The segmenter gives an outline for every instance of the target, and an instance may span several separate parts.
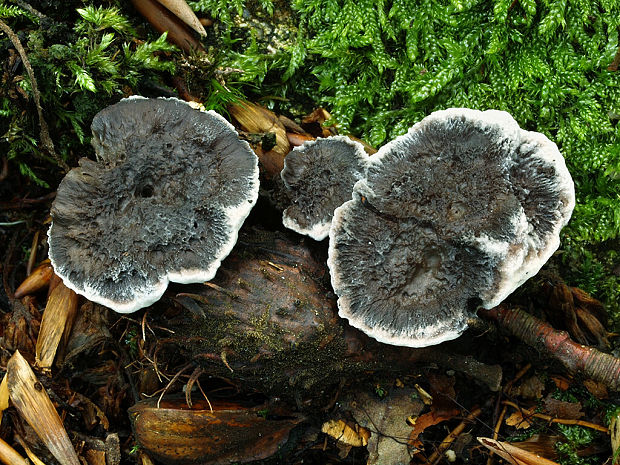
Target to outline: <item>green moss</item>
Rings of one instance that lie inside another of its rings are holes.
[[[544,133],[560,146],[576,184],[577,204],[573,217],[563,236],[566,279],[605,300],[617,322],[620,318],[620,282],[616,271],[620,229],[620,72],[608,70],[619,46],[620,2],[609,0],[594,2],[579,0],[445,0],[437,2],[426,0],[297,0],[292,3],[298,37],[295,43],[265,54],[255,44],[226,58],[229,65],[243,69],[238,83],[250,95],[278,97],[262,101],[279,111],[296,111],[298,101],[327,107],[333,118],[327,124],[337,124],[342,132],[351,132],[378,146],[401,134],[432,111],[449,107],[492,108],[509,111],[523,128]]]

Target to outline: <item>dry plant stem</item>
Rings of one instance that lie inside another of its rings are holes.
[[[499,435],[499,431],[503,422],[505,415],[507,411],[507,407],[508,406],[504,405],[494,428],[493,435],[493,439],[496,441]],[[495,452],[491,451],[487,460],[486,464],[488,465],[492,465],[494,461],[494,453]]]
[[[26,274],[30,275],[35,263],[37,254],[37,250],[39,242],[40,231],[38,229],[34,235],[27,265]]]
[[[4,440],[0,439],[0,462],[1,462],[7,465],[27,465],[27,461],[8,444]]]
[[[442,458],[444,453],[464,429],[470,423],[480,415],[482,411],[480,408],[476,408],[455,428],[451,431],[449,435],[442,441],[435,452],[429,457],[428,462],[434,464],[439,462]]]
[[[489,310],[480,310],[479,315],[494,321],[527,344],[551,356],[561,362],[564,367],[571,373],[580,373],[589,378],[603,383],[611,389],[620,391],[620,359],[608,354],[601,352],[596,349],[578,344],[571,340],[567,332],[556,330],[548,324],[519,309],[499,306]]]
[[[563,419],[555,418],[549,415],[538,413],[533,413],[528,416],[531,417],[535,417],[547,421],[551,423],[555,423],[567,425],[575,425],[584,427],[596,430],[604,433],[609,434],[609,429],[601,425],[579,420],[567,419]],[[509,401],[503,401],[502,404],[513,407],[519,411],[523,409],[513,402]]]
[[[7,24],[0,20],[0,29],[5,32],[17,50],[25,67],[31,82],[33,95],[38,115],[40,127],[40,138],[43,146],[61,168],[67,172],[71,169],[66,163],[55,151],[54,145],[49,133],[48,127],[43,115],[43,110],[40,101],[40,95],[36,79],[32,68],[25,50],[17,36]]]

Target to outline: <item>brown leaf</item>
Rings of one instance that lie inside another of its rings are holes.
[[[284,419],[272,420],[259,415],[262,407],[246,408],[240,405],[212,402],[213,412],[205,402],[194,401],[192,410],[183,401],[168,401],[162,402],[159,409],[153,401],[140,402],[129,409],[130,416],[137,444],[153,458],[167,464],[176,465],[191,464],[212,465],[236,462],[243,463],[266,458],[274,454],[287,439],[291,429],[303,419],[297,416],[291,416]]]
[[[15,292],[15,298],[20,298],[26,295],[32,294],[48,286],[53,273],[53,269],[49,260],[45,260],[36,268],[32,272],[20,285]]]
[[[408,441],[410,445],[418,449],[422,449],[422,443],[418,439],[419,435],[423,433],[425,429],[445,421],[452,420],[455,416],[460,415],[460,410],[456,408],[452,408],[451,410],[433,411],[429,412],[418,417],[415,422],[414,427],[409,436],[409,440]]]
[[[526,399],[531,399],[536,400],[542,398],[542,394],[544,390],[544,384],[537,376],[533,376],[526,379],[518,386],[511,389],[510,393],[512,397],[520,396]]]
[[[533,425],[530,419],[532,414],[535,412],[536,407],[533,407],[529,409],[524,409],[516,411],[508,417],[506,418],[505,423],[510,426],[513,426],[517,429],[527,429]]]
[[[544,400],[546,412],[553,417],[564,419],[575,420],[584,416],[584,412],[581,411],[582,405],[578,402],[567,402],[558,400],[548,396]]]
[[[348,423],[342,420],[329,420],[322,425],[321,431],[343,444],[355,447],[366,446],[371,435],[370,431],[354,423]]]
[[[34,374],[28,363],[17,350],[7,364],[7,383],[11,401],[20,414],[33,429],[57,460],[63,465],[81,465],[62,422],[44,388]]]
[[[609,394],[605,383],[599,382],[590,379],[586,379],[588,380],[583,381],[583,386],[594,396],[599,399],[609,399]]]
[[[486,438],[479,437],[478,441],[487,448],[492,451],[512,465],[558,465],[557,463],[540,456],[540,455],[529,452],[519,448],[509,443]]]

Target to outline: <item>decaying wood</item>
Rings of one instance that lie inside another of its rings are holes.
[[[232,254],[223,263],[215,279],[207,286],[185,286],[175,300],[186,309],[178,309],[174,315],[167,312],[158,324],[174,330],[168,341],[177,344],[190,354],[192,360],[203,365],[208,372],[229,378],[242,380],[244,384],[274,395],[295,395],[316,394],[331,384],[337,385],[341,379],[354,380],[368,370],[410,371],[415,363],[433,363],[463,372],[497,390],[501,379],[501,369],[497,366],[486,366],[473,359],[452,353],[444,346],[416,349],[391,346],[379,343],[353,328],[337,316],[336,299],[330,290],[328,274],[321,245],[314,252],[295,236],[255,230],[245,228]]]
[[[581,345],[571,340],[567,332],[555,330],[552,326],[519,309],[501,305],[490,310],[479,310],[479,316],[495,321],[504,329],[509,331],[524,342],[558,361],[571,373],[579,373],[596,381],[600,381],[613,390],[620,391],[620,359],[591,347]]]

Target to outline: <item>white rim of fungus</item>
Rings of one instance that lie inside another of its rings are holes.
[[[447,341],[455,339],[460,336],[467,327],[467,316],[463,314],[463,323],[455,328],[446,329],[444,324],[439,324],[431,326],[426,326],[428,331],[432,330],[435,332],[439,329],[443,328],[440,335],[422,338],[418,337],[414,339],[406,336],[396,336],[387,331],[382,328],[374,327],[370,327],[350,313],[350,304],[348,296],[338,296],[337,302],[339,316],[348,320],[350,325],[362,331],[369,336],[380,342],[392,345],[402,346],[416,348],[425,347],[438,344]],[[346,213],[349,207],[353,205],[358,201],[354,199],[346,202],[335,210],[334,215],[329,233],[329,241],[327,265],[330,271],[330,275],[332,287],[335,291],[341,288],[342,279],[339,273],[336,263],[338,256],[338,252],[335,246],[336,241],[335,232],[337,225],[341,224]]]
[[[90,285],[86,285],[81,288],[70,281],[68,277],[61,272],[48,252],[52,267],[57,275],[61,278],[65,286],[93,302],[106,306],[119,313],[132,313],[153,304],[161,299],[170,282],[184,284],[204,282],[213,279],[223,260],[229,255],[237,241],[240,228],[257,201],[259,192],[259,174],[258,159],[247,142],[239,139],[254,156],[254,170],[248,182],[251,188],[250,197],[240,201],[238,205],[226,208],[225,213],[231,227],[230,240],[223,245],[213,261],[204,269],[185,269],[169,271],[158,280],[152,287],[137,289],[133,292],[134,298],[131,302],[120,302],[103,297]],[[223,123],[238,135],[236,128],[222,116],[213,110],[208,111],[197,109],[187,102],[174,97],[160,97],[159,100],[172,100],[184,103],[195,110],[210,114]],[[134,95],[120,100],[149,100],[145,97]],[[51,243],[50,233],[53,225],[53,220],[48,229],[48,243]]]
[[[430,121],[436,120],[441,121],[454,117],[465,117],[471,120],[477,120],[489,127],[493,127],[501,129],[505,139],[511,141],[518,141],[521,129],[515,119],[507,112],[500,110],[477,110],[466,108],[448,108],[450,109],[440,110],[433,112],[415,124],[404,134],[397,137],[383,146],[371,157],[369,157],[370,165],[379,165],[383,163],[383,158],[387,156],[391,151],[398,150],[403,143],[411,133],[416,133],[420,130],[421,126],[426,125]]]
[[[543,239],[546,245],[540,250],[541,241],[529,235],[532,227],[528,221],[523,210],[513,218],[516,231],[522,233],[525,243],[513,244],[501,241],[494,241],[485,235],[470,239],[472,243],[483,251],[504,259],[499,271],[499,276],[504,277],[497,286],[493,295],[483,297],[482,307],[488,309],[496,306],[528,279],[538,272],[560,245],[559,233],[569,220],[575,205],[574,185],[565,161],[556,144],[540,133],[523,130],[509,113],[499,110],[476,110],[465,108],[451,108],[434,112],[410,128],[406,134],[398,137],[379,149],[377,153],[368,159],[368,167],[383,165],[383,159],[394,150],[399,151],[407,136],[420,130],[423,125],[434,119],[443,120],[453,117],[464,117],[482,122],[485,126],[497,129],[502,139],[512,146],[513,153],[517,147],[524,144],[535,144],[538,148],[531,156],[540,158],[555,168],[558,188],[566,202],[560,211],[561,219]],[[460,336],[467,327],[466,317],[463,313],[463,324],[455,329],[444,330],[440,336],[411,339],[405,336],[397,337],[382,328],[370,327],[351,314],[349,296],[338,296],[339,315],[347,319],[352,326],[359,329],[380,342],[409,347],[424,347],[455,339]],[[338,252],[336,248],[335,226],[341,223],[349,205],[357,201],[354,197],[335,210],[329,234],[328,263],[332,286],[335,291],[340,290],[342,282],[337,265]],[[364,177],[355,184],[353,191],[374,194]],[[436,330],[446,326],[438,324],[427,328]],[[505,163],[510,164],[515,162],[508,156]],[[507,260],[511,252],[515,255]]]
[[[282,220],[285,227],[303,235],[306,235],[317,241],[321,241],[328,237],[332,221],[323,221],[319,223],[315,223],[311,226],[307,228],[302,227],[296,220],[288,215],[288,208],[284,210]],[[334,140],[344,142],[355,149],[354,153],[359,161],[364,165],[364,171],[369,165],[370,157],[366,152],[363,145],[359,142],[355,141],[348,137],[343,135],[337,135],[324,138],[320,137],[310,141],[306,141],[301,145],[293,148],[292,152],[302,152],[318,143],[321,144],[328,140]],[[288,154],[284,159],[284,166],[280,174],[282,180],[287,189],[293,190],[284,178],[283,174],[287,167]],[[363,179],[365,173],[360,173]],[[350,192],[353,193],[353,185]]]
[[[481,306],[486,309],[494,308],[532,276],[536,275],[560,245],[560,231],[569,221],[575,205],[575,193],[573,181],[565,161],[556,144],[541,133],[521,130],[521,144],[534,144],[538,147],[532,156],[543,160],[555,168],[558,191],[566,198],[567,202],[560,211],[561,220],[554,225],[554,229],[545,236],[542,242],[528,235],[529,230],[525,234],[525,241],[520,244],[520,249],[513,259],[505,261],[499,271],[504,278],[498,285],[495,294],[485,298]],[[541,244],[546,244],[543,248],[539,248]]]

